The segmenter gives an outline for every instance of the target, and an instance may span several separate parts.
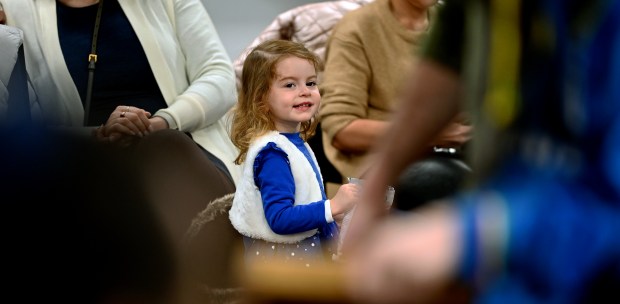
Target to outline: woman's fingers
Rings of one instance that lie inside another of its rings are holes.
[[[151,113],[140,108],[129,106],[118,106],[110,115],[106,123],[97,129],[94,134],[99,140],[113,142],[126,141],[131,142],[134,136],[143,137],[150,134],[150,126],[151,122],[149,120]]]
[[[106,133],[108,137],[112,137],[116,133],[121,133],[115,137],[121,137],[119,136],[124,135],[137,136],[142,137],[142,135],[138,128],[127,120],[127,117],[119,117],[114,122],[106,124]],[[112,138],[109,140],[114,141]]]
[[[141,136],[145,136],[149,134],[149,129],[150,123],[149,119],[151,115],[150,113],[142,109],[136,107],[126,106],[118,106],[112,114],[111,114],[109,122],[119,123],[125,126],[133,132],[135,133],[131,135]],[[116,117],[116,120],[113,119]]]

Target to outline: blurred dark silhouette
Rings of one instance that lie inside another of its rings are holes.
[[[111,146],[98,144],[91,140],[80,136],[43,129],[30,125],[15,125],[0,129],[0,192],[2,196],[2,221],[4,297],[26,303],[57,302],[72,303],[168,303],[173,299],[177,275],[177,262],[169,239],[155,210],[148,200],[143,186],[136,177],[136,163],[125,157]]]

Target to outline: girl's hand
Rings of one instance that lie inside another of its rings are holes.
[[[333,218],[339,218],[354,207],[356,203],[359,199],[359,192],[360,190],[358,185],[350,183],[341,185],[336,194],[330,201],[331,209]]]

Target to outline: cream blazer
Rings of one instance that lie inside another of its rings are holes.
[[[198,0],[118,0],[134,29],[143,47],[168,108],[162,110],[174,119],[180,131],[189,132],[197,143],[224,161],[236,183],[242,170],[232,162],[238,153],[228,135],[230,110],[236,102],[235,76],[230,59],[203,4]],[[66,127],[80,127],[83,121],[84,109],[63,57],[58,37],[55,0],[0,0],[7,16],[7,24],[23,29],[27,69],[38,98],[31,106],[33,119],[38,119],[47,125]]]
[[[19,29],[0,24],[0,55],[2,59],[0,62],[0,126],[6,119],[5,114],[8,109],[9,92],[8,89],[13,70],[18,59],[18,52],[23,40],[22,32]]]

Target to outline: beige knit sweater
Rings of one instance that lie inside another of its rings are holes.
[[[411,31],[402,26],[390,11],[389,0],[377,0],[344,16],[334,28],[327,47],[325,68],[322,83],[318,83],[323,97],[319,114],[322,127],[325,153],[330,162],[336,167],[343,177],[356,177],[368,154],[350,154],[342,153],[331,145],[332,140],[337,132],[356,119],[388,120],[395,105],[395,98],[400,90],[406,73],[416,58],[415,53],[426,35],[426,31]]]

